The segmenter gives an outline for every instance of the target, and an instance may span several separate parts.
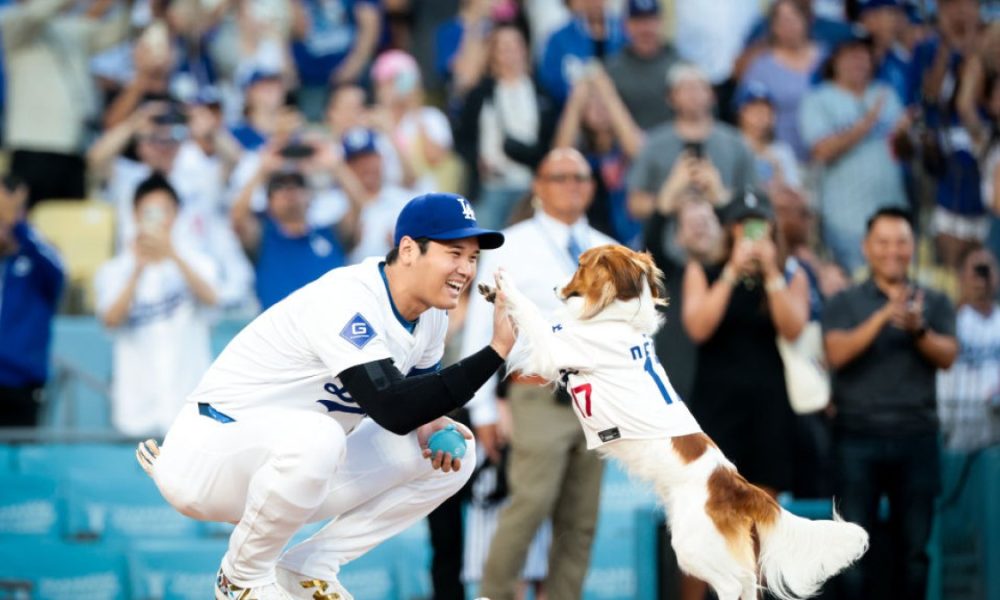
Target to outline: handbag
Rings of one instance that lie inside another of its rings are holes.
[[[797,339],[793,341],[789,341],[777,335],[777,346],[783,362],[787,393],[791,407],[796,414],[808,414],[822,410],[829,404],[831,392],[830,378],[825,366],[821,327],[817,321],[809,321],[805,326]]]

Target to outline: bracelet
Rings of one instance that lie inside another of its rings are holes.
[[[769,292],[782,290],[787,288],[787,284],[783,277],[775,276],[768,280],[765,285],[765,290]]]
[[[928,327],[925,325],[920,325],[922,326],[912,333],[913,340],[919,340],[926,336],[928,332]]]

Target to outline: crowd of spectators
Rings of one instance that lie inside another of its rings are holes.
[[[508,249],[518,264],[513,276],[547,285],[590,240],[609,239],[651,252],[666,275],[672,303],[655,345],[675,387],[748,478],[773,492],[826,493],[879,478],[862,467],[880,436],[912,434],[899,453],[922,453],[939,425],[949,448],[971,450],[1000,442],[1000,329],[996,309],[1000,233],[1000,5],[988,0],[0,0],[4,177],[0,198],[0,424],[35,424],[49,335],[64,278],[64,267],[27,218],[33,208],[52,200],[100,199],[117,215],[113,257],[94,279],[95,313],[114,335],[113,422],[127,436],[160,433],[209,358],[207,328],[218,315],[253,316],[327,270],[388,251],[398,210],[411,197],[429,190],[465,193],[484,227],[506,227],[525,218],[539,238]],[[497,597],[507,597],[537,527],[550,516],[557,546],[565,535],[589,545],[592,506],[563,507],[564,488],[540,487],[529,504],[518,480],[504,528],[506,554],[485,558],[484,582]],[[488,463],[500,463],[504,443],[512,444],[511,473],[546,464],[535,458],[527,407],[540,402],[524,381],[485,394],[472,413]],[[795,415],[789,407],[777,344],[822,321],[833,384],[832,406],[823,414]],[[852,420],[870,394],[862,364],[878,370],[883,352],[918,372],[922,395],[910,399],[923,420],[908,429],[894,422],[905,405],[884,400],[886,423]],[[552,589],[575,589],[580,575],[553,561]],[[914,590],[922,585],[921,556],[909,557],[902,581]],[[553,215],[552,203],[567,194],[580,200],[572,219]],[[841,493],[858,507],[848,518],[870,519],[870,496]],[[957,340],[956,353],[927,349],[940,339]],[[935,286],[959,306],[956,325],[946,298],[916,284]],[[564,455],[577,461],[569,430]],[[594,495],[599,468],[584,479]],[[553,147],[576,150],[545,161]],[[6,340],[31,340],[17,353]],[[932,496],[936,479],[917,481]],[[554,412],[569,410],[548,394]],[[686,599],[705,592],[692,583]],[[546,270],[548,249],[558,269]]]

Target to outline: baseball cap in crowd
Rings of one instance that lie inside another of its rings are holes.
[[[748,82],[739,89],[735,99],[735,103],[737,110],[741,109],[746,105],[755,102],[766,102],[774,106],[774,98],[768,89],[766,84],[756,80]]]
[[[293,188],[306,188],[306,180],[303,174],[297,171],[279,171],[271,176],[267,183],[267,187],[266,191],[268,198],[276,191],[280,189]]]
[[[411,199],[401,210],[395,226],[394,243],[397,247],[404,236],[414,238],[428,238],[432,240],[452,240],[477,236],[481,249],[496,249],[504,243],[504,235],[500,232],[479,227],[472,207],[469,201],[461,195],[446,193],[428,193]]]
[[[901,10],[904,8],[902,0],[859,0],[858,13],[859,15],[863,14],[867,11],[882,8],[896,8]]]
[[[358,127],[347,131],[342,138],[343,152],[345,160],[349,161],[359,156],[378,152],[376,145],[376,134],[371,130],[366,128]]]
[[[282,76],[281,71],[259,67],[255,69],[243,80],[242,85],[244,90],[255,84],[262,81],[281,80]]]
[[[658,16],[660,12],[659,0],[628,0],[627,15],[630,18],[653,16]]]
[[[740,193],[736,193],[728,204],[721,209],[720,220],[725,224],[737,223],[750,218],[758,218],[768,220],[774,219],[769,197],[762,190],[752,187],[748,187]]]
[[[222,102],[221,93],[213,86],[209,85],[200,87],[189,99],[189,104],[205,106],[220,106]]]
[[[400,93],[408,93],[416,89],[420,81],[420,74],[419,67],[414,57],[404,51],[392,49],[380,54],[373,63],[371,70],[371,78],[378,83],[393,81],[396,91]]]

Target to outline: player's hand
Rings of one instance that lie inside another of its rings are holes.
[[[502,358],[506,359],[516,339],[516,333],[514,325],[508,314],[507,307],[507,295],[501,287],[500,277],[498,273],[495,277],[496,284],[494,304],[493,327],[493,336],[490,345]]]
[[[439,469],[445,473],[460,470],[461,466],[461,459],[453,457],[448,453],[440,451],[433,455],[428,446],[429,438],[437,431],[453,424],[466,440],[473,440],[473,434],[466,426],[447,417],[442,417],[417,428],[417,436],[422,452],[423,457],[430,460],[434,469]]]

